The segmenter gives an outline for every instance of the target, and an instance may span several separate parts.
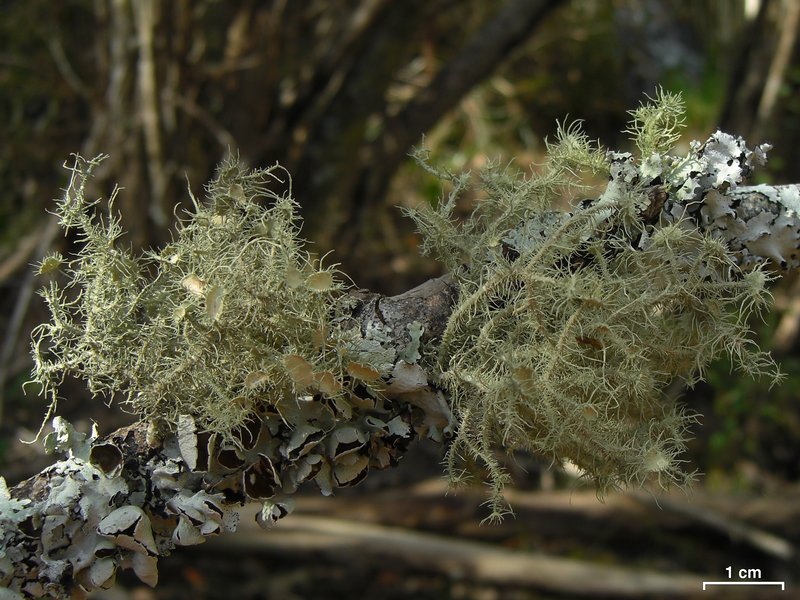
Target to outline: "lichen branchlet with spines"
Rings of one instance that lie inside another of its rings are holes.
[[[65,228],[77,230],[82,247],[75,259],[64,263],[55,255],[44,260],[40,270],[50,272],[65,265],[69,282],[65,289],[54,280],[42,293],[51,311],[52,321],[39,326],[33,334],[34,379],[50,397],[54,410],[59,386],[66,374],[85,379],[92,393],[121,396],[129,409],[144,418],[175,425],[181,415],[193,415],[200,428],[236,442],[233,433],[268,404],[282,411],[303,395],[326,397],[347,414],[343,374],[348,363],[347,351],[333,344],[344,277],[334,268],[312,258],[300,238],[297,205],[290,195],[290,177],[278,166],[247,171],[234,157],[224,161],[207,189],[207,203],[194,202],[193,211],[182,220],[172,243],[138,258],[119,244],[120,227],[110,202],[111,217],[100,218],[97,203],[84,198],[87,181],[103,157],[88,160],[75,156],[71,180],[56,212]]]
[[[661,172],[664,182],[642,173],[631,155],[607,153],[590,143],[578,125],[560,127],[545,164],[526,178],[492,167],[470,181],[448,175],[457,182],[455,193],[476,185],[482,198],[465,224],[452,223],[453,197],[436,209],[411,211],[429,250],[438,251],[445,262],[458,253],[457,275],[462,290],[442,338],[438,353],[442,387],[448,390],[459,420],[458,434],[448,453],[447,463],[452,479],[462,479],[462,460],[483,462],[491,489],[491,519],[500,518],[507,509],[501,494],[508,477],[495,455],[496,448],[528,450],[557,462],[570,461],[595,481],[601,494],[611,488],[648,482],[688,484],[694,476],[682,468],[680,457],[696,414],[662,393],[674,378],[696,383],[712,359],[728,354],[737,368],[754,375],[780,376],[774,361],[751,340],[748,319],[768,305],[767,275],[762,269],[742,272],[724,243],[700,232],[688,219],[661,218],[654,224],[641,217],[651,185],[661,184],[667,194],[682,183]],[[681,98],[663,92],[634,112],[630,129],[642,160],[677,165],[681,161],[666,154],[677,138],[682,122]],[[568,212],[552,210],[561,190],[576,186],[584,169],[610,174],[609,184],[596,201],[585,202]]]

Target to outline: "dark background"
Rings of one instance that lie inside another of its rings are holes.
[[[627,149],[626,113],[660,85],[683,94],[689,111],[683,144],[720,128],[744,136],[751,146],[767,141],[775,147],[756,182],[800,183],[800,44],[796,43],[800,3],[792,1],[590,0],[278,0],[270,1],[156,0],[0,0],[0,415],[0,470],[11,484],[37,471],[53,459],[19,439],[32,439],[46,408],[43,399],[21,393],[31,367],[28,351],[31,328],[46,317],[35,290],[41,286],[30,267],[50,248],[69,253],[73,240],[62,235],[46,212],[67,181],[61,165],[71,153],[111,155],[98,171],[90,196],[107,196],[116,182],[124,188],[117,202],[131,247],[144,250],[170,239],[176,208],[188,202],[187,184],[198,196],[217,163],[230,151],[254,167],[280,162],[292,173],[294,190],[306,219],[303,232],[320,256],[329,251],[360,287],[397,294],[441,272],[436,264],[417,255],[417,236],[396,207],[436,201],[441,187],[406,158],[423,135],[437,162],[452,169],[475,169],[495,158],[526,168],[540,160],[558,118],[584,119],[587,132],[612,149]],[[474,539],[490,545],[661,572],[724,575],[724,567],[762,567],[764,578],[791,578],[798,566],[733,533],[732,524],[743,522],[800,542],[797,508],[800,438],[798,335],[800,328],[800,283],[790,274],[774,287],[775,308],[756,328],[763,346],[772,349],[789,378],[779,389],[741,378],[725,364],[715,365],[707,383],[685,392],[686,402],[705,416],[686,459],[703,473],[692,498],[674,497],[700,514],[640,499],[632,504],[596,504],[589,487],[529,456],[511,463],[520,492],[537,508],[520,510],[516,521],[497,527],[474,527],[482,515],[480,490],[453,496],[417,492],[420,481],[440,476],[440,449],[421,445],[396,472],[374,475],[360,488],[320,506],[311,496],[299,510],[434,531],[454,541]],[[379,598],[569,598],[511,581],[502,584],[436,567],[413,566],[398,552],[382,560],[356,550],[330,554],[235,545],[235,534],[223,550],[211,543],[161,561],[162,584],[152,593],[128,578],[104,597]],[[116,406],[91,399],[80,385],[67,385],[60,412],[85,430],[94,419],[106,433],[133,419]]]

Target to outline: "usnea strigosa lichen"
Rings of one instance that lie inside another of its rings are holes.
[[[341,415],[351,414],[344,373],[356,373],[346,379],[368,388],[383,374],[384,364],[368,364],[370,354],[358,351],[338,326],[347,306],[341,273],[312,259],[299,236],[299,222],[288,176],[278,167],[248,171],[233,157],[220,164],[217,176],[207,187],[208,203],[194,202],[194,212],[181,222],[173,243],[136,259],[117,242],[122,230],[110,204],[112,216],[103,221],[97,214],[96,202],[87,201],[83,191],[93,169],[102,159],[75,158],[72,179],[56,211],[63,227],[78,230],[82,247],[76,258],[66,262],[56,254],[42,260],[41,273],[65,266],[72,287],[79,291],[71,297],[54,281],[42,292],[53,318],[33,332],[34,378],[49,396],[54,410],[59,383],[67,373],[85,379],[93,394],[121,395],[128,408],[146,420],[157,420],[174,429],[181,415],[191,415],[202,429],[237,444],[247,420],[260,417],[266,404],[282,413],[295,412],[297,396],[317,396],[332,404]]]
[[[494,166],[480,173],[478,181],[432,168],[424,151],[417,154],[425,167],[452,185],[452,193],[435,209],[409,211],[425,238],[424,250],[444,260],[460,284],[460,295],[437,350],[441,385],[449,392],[459,423],[457,436],[447,456],[448,473],[456,482],[462,477],[461,458],[486,464],[491,488],[491,518],[499,518],[507,509],[500,496],[508,477],[493,449],[528,450],[559,463],[569,460],[597,484],[600,494],[612,487],[649,482],[688,484],[694,476],[682,468],[680,457],[696,415],[664,394],[665,387],[677,377],[690,385],[701,379],[710,361],[727,354],[739,370],[780,380],[777,364],[751,340],[748,319],[768,305],[768,274],[758,264],[745,271],[718,232],[701,232],[700,219],[688,206],[710,191],[723,194],[740,183],[767,149],[747,150],[742,140],[718,132],[705,145],[694,143],[687,157],[669,154],[682,126],[681,97],[662,92],[635,111],[629,131],[640,153],[637,161],[630,153],[607,152],[592,144],[578,126],[560,127],[545,164],[526,178]],[[573,207],[569,212],[553,210],[554,203],[580,189],[580,173],[609,177],[601,196]],[[452,216],[458,195],[472,186],[483,197],[465,223],[456,223]]]

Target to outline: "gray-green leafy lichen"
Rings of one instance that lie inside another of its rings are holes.
[[[440,383],[449,393],[458,418],[458,434],[448,454],[448,469],[454,481],[461,477],[459,458],[482,461],[490,474],[492,518],[499,518],[506,508],[500,496],[508,476],[495,455],[495,448],[528,450],[557,462],[570,461],[596,482],[600,490],[649,481],[688,483],[693,477],[682,468],[680,457],[696,415],[661,392],[674,378],[696,383],[712,359],[727,353],[740,370],[780,378],[776,364],[751,340],[748,319],[766,307],[768,274],[758,266],[748,270],[718,232],[704,231],[688,207],[709,193],[723,194],[740,183],[765,149],[752,153],[741,141],[719,132],[703,145],[694,144],[687,158],[670,155],[682,123],[682,104],[678,96],[663,93],[634,112],[630,131],[641,155],[601,151],[575,126],[560,129],[544,166],[525,178],[494,167],[480,173],[477,182],[427,167],[454,185],[450,197],[435,209],[411,212],[425,238],[425,248],[447,263],[459,280],[461,293],[438,347]],[[586,201],[564,213],[551,208],[564,192],[577,189],[584,171],[607,175],[609,184],[596,200]],[[465,224],[455,224],[452,215],[458,193],[474,184],[483,198]]]
[[[118,569],[131,568],[143,582],[153,585],[157,582],[157,558],[177,546],[201,543],[209,535],[236,528],[238,516],[221,492],[209,493],[197,486],[203,476],[192,474],[186,469],[177,453],[138,453],[135,458],[124,457],[123,452],[129,441],[123,433],[114,439],[98,440],[96,429],[88,437],[57,416],[45,445],[50,451],[66,453],[66,457],[50,467],[31,483],[26,500],[13,500],[0,477],[0,586],[18,591],[26,597],[81,598],[94,589],[112,587]]]

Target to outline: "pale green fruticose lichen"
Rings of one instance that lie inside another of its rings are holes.
[[[570,461],[597,483],[600,493],[613,487],[649,481],[687,483],[694,477],[680,466],[689,428],[697,416],[661,392],[674,378],[696,383],[711,360],[726,353],[743,372],[780,377],[775,363],[749,337],[748,318],[768,304],[767,274],[759,268],[743,273],[725,244],[699,232],[695,224],[676,217],[647,224],[641,215],[651,203],[647,187],[660,183],[672,194],[685,181],[674,174],[683,161],[668,155],[682,124],[682,104],[678,96],[663,93],[634,112],[630,132],[641,153],[638,167],[631,155],[603,151],[592,144],[577,126],[561,127],[544,166],[525,178],[494,166],[482,172],[474,184],[466,174],[454,175],[431,167],[424,152],[417,154],[424,167],[452,183],[453,193],[434,210],[410,211],[424,237],[424,249],[443,260],[459,280],[461,291],[438,350],[441,385],[449,391],[459,420],[459,431],[446,459],[452,480],[461,478],[460,458],[485,463],[491,487],[491,518],[499,518],[506,509],[500,494],[509,477],[494,454],[495,448],[528,450],[557,462]],[[600,198],[563,213],[551,208],[566,190],[573,198],[584,170],[611,178]],[[473,184],[483,196],[467,221],[457,225],[452,216],[458,194]]]
[[[92,394],[120,395],[131,410],[146,420],[165,422],[174,430],[181,415],[193,415],[200,429],[237,441],[232,434],[267,405],[290,411],[302,395],[328,398],[344,416],[350,413],[345,391],[355,376],[345,377],[347,367],[357,375],[386,369],[380,356],[379,365],[361,364],[372,358],[345,337],[337,344],[339,304],[344,286],[339,272],[312,259],[299,236],[299,221],[288,178],[279,167],[247,171],[233,157],[222,163],[214,180],[207,187],[208,204],[194,203],[194,211],[180,225],[173,242],[161,249],[136,258],[118,242],[122,232],[110,198],[110,217],[99,218],[98,202],[85,199],[85,183],[102,157],[91,160],[76,157],[69,186],[56,211],[64,228],[77,230],[82,247],[76,259],[67,261],[59,255],[48,256],[39,266],[42,274],[64,267],[70,280],[65,290],[54,280],[42,293],[51,311],[52,321],[39,326],[33,335],[34,381],[39,383],[55,407],[59,385],[67,374],[84,378]]]

